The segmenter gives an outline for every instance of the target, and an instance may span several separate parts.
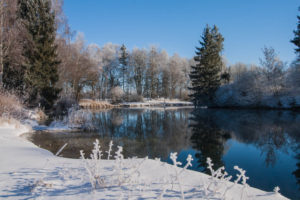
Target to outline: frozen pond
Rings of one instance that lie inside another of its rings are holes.
[[[68,143],[61,156],[72,158],[79,158],[79,150],[83,149],[88,155],[96,138],[100,139],[100,144],[105,152],[108,148],[109,141],[113,140],[115,145],[120,145],[124,147],[124,157],[141,157],[160,158],[164,161],[171,162],[168,157],[171,152],[178,152],[180,161],[184,164],[187,155],[191,153],[194,158],[192,170],[205,171],[206,158],[210,157],[218,168],[224,165],[228,174],[236,174],[232,166],[237,165],[246,170],[246,175],[250,177],[249,185],[263,190],[270,191],[277,185],[281,188],[280,192],[287,197],[300,200],[300,113],[287,111],[217,110],[206,109],[196,112],[191,109],[182,108],[178,109],[115,109],[103,112],[93,112],[91,116],[93,131],[49,133],[50,132],[37,132],[33,134],[27,134],[28,138],[37,145],[56,153],[61,146]]]

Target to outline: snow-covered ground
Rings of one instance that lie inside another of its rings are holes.
[[[193,107],[193,103],[191,102],[186,101],[182,101],[178,99],[168,99],[161,98],[157,99],[145,99],[144,102],[128,102],[120,103],[119,105],[122,107],[169,107],[188,106]]]
[[[244,185],[226,181],[224,178],[213,178],[205,174],[176,167],[156,160],[137,158],[123,160],[121,154],[117,154],[117,160],[92,160],[72,159],[62,158],[54,155],[48,151],[40,148],[20,136],[24,132],[31,131],[30,122],[26,126],[16,123],[0,124],[0,199],[90,199],[179,199],[183,198],[188,199],[284,199],[287,199],[276,192],[266,192]],[[96,179],[96,189],[93,189],[92,184]],[[173,154],[173,159],[176,159],[176,154]]]

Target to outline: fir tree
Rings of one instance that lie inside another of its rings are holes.
[[[121,51],[121,55],[119,59],[119,61],[121,65],[122,81],[122,86],[124,92],[125,90],[125,84],[126,68],[128,64],[128,53],[127,53],[125,45],[123,44],[120,49]]]
[[[298,56],[297,61],[300,62],[300,16],[297,16],[298,20],[297,30],[294,31],[295,36],[293,40],[290,41],[296,46],[295,51]],[[298,10],[300,11],[300,6]]]
[[[39,103],[46,109],[51,108],[58,96],[60,89],[55,86],[58,79],[58,75],[57,68],[60,62],[58,59],[56,51],[57,47],[55,44],[56,31],[55,24],[55,18],[54,14],[51,10],[50,0],[34,0],[30,1],[24,0],[19,0],[19,16],[22,20],[28,32],[28,39],[24,48],[24,56],[27,60],[24,64],[25,68],[25,74],[24,76],[26,92],[28,93],[28,103],[32,105]]]
[[[215,93],[221,83],[220,76],[222,64],[222,58],[220,54],[223,49],[223,43],[224,39],[220,33],[218,32],[218,28],[215,26],[212,28],[207,25],[201,38],[203,40],[199,42],[201,46],[196,48],[196,55],[194,58],[196,65],[191,67],[192,69],[190,73],[191,84],[191,88],[189,88],[192,92],[191,97],[193,102],[196,107],[200,105],[212,105]]]

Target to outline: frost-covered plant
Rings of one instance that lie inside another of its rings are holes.
[[[214,186],[212,190],[215,195],[218,190],[218,189],[225,185],[226,189],[223,195],[224,198],[227,192],[228,186],[227,188],[227,183],[232,177],[233,176],[228,176],[228,174],[225,170],[225,167],[223,166],[219,168],[215,171],[213,168],[213,164],[211,159],[208,156],[207,161],[207,170],[208,168],[211,174],[211,180],[206,189],[204,186],[205,192],[206,194],[208,189],[209,190],[212,186]]]
[[[0,118],[9,119],[11,118],[18,119],[23,119],[29,117],[28,114],[28,112],[23,108],[26,107],[22,104],[22,100],[16,95],[3,89],[1,85],[0,86]],[[0,120],[1,123],[1,119]]]
[[[111,155],[111,154],[113,143],[112,139],[109,144],[109,150],[105,152],[108,154],[107,159],[108,161],[110,159]]]
[[[124,95],[124,91],[121,89],[123,88],[121,88],[117,86],[117,87],[112,88],[110,92],[110,95],[112,103],[120,103],[123,99]]]
[[[246,171],[241,168],[237,167],[239,166],[234,166],[234,169],[238,171],[240,174],[237,175],[237,179],[233,182],[236,183],[237,183],[241,180],[242,185],[246,185],[248,183],[246,183],[249,178],[250,177],[248,177],[245,175]]]
[[[134,183],[139,183],[140,185],[140,170],[139,172],[140,167],[148,158],[149,157],[145,157],[142,161],[139,161],[135,158],[128,158],[125,166],[124,157],[122,153],[124,147],[118,146],[118,150],[115,153],[115,163],[112,176],[112,185],[116,185],[120,186],[125,184],[128,186]]]
[[[116,170],[114,170],[117,175],[118,179],[118,185],[121,185],[122,179],[122,175],[123,175],[122,171],[123,167],[123,161],[124,157],[122,153],[123,149],[123,147],[121,146],[116,147],[118,148],[117,152],[116,152],[114,157],[116,162],[115,169]]]
[[[247,182],[247,180],[250,178],[245,175],[246,171],[241,168],[237,167],[239,166],[234,166],[234,169],[238,171],[240,174],[237,175],[237,179],[233,182],[236,184],[241,180],[242,185],[244,186],[241,194],[241,198],[242,200],[244,196],[244,192],[247,192],[248,185]]]
[[[118,145],[118,150],[116,151],[114,156],[115,160],[113,168],[112,173],[108,175],[101,174],[101,168],[100,164],[102,159],[102,152],[100,148],[99,142],[97,139],[94,143],[94,148],[90,157],[92,159],[86,159],[83,151],[81,149],[80,153],[84,166],[88,174],[91,185],[93,189],[97,189],[99,187],[104,188],[102,187],[116,186],[120,186],[126,184],[137,183],[140,175],[139,169],[142,164],[147,158],[140,162],[134,158],[130,159],[126,162],[126,166],[125,166],[123,153],[122,155],[123,147]],[[110,141],[109,148],[106,152],[108,155],[107,159],[110,159],[113,145],[113,141]],[[133,162],[127,162],[132,161]]]
[[[172,153],[170,154],[170,158],[172,161],[174,166],[175,172],[175,180],[177,181],[181,194],[181,199],[184,199],[184,194],[182,186],[180,181],[178,169],[178,166],[182,165],[182,163],[177,161],[177,152]]]
[[[217,179],[229,181],[232,177],[233,176],[228,176],[228,173],[225,171],[225,167],[223,166],[219,168],[215,171],[213,168],[214,163],[213,165],[211,158],[210,160],[209,156],[207,159],[207,164],[208,164],[207,168],[210,170],[212,178],[217,178]]]
[[[71,127],[75,127],[83,128],[88,130],[92,130],[94,127],[93,123],[92,114],[89,110],[76,110],[75,108],[71,108],[69,111],[67,118],[65,120],[67,124]]]
[[[189,153],[188,156],[186,160],[187,161],[186,165],[185,165],[180,173],[180,174],[184,171],[189,167],[192,167],[192,163],[193,159],[191,155]]]
[[[82,149],[80,152],[81,158],[83,160],[84,166],[88,173],[90,181],[91,184],[93,189],[97,189],[97,185],[101,187],[103,187],[105,186],[105,182],[103,177],[101,177],[100,172],[100,161],[102,156],[102,152],[100,149],[99,140],[95,139],[97,140],[94,143],[94,150],[93,148],[92,153],[90,156],[91,160],[89,160],[85,159],[85,155]]]
[[[276,188],[275,186],[273,190],[275,194],[279,194],[279,191],[280,189],[277,185]]]
[[[193,165],[192,164],[193,159],[191,155],[190,154],[188,155],[186,160],[187,162],[180,172],[178,166],[181,166],[182,164],[182,163],[177,161],[177,152],[175,152],[170,154],[170,159],[172,160],[175,172],[175,176],[169,174],[168,170],[166,170],[166,171],[169,177],[170,175],[171,180],[172,188],[175,181],[178,185],[181,193],[181,199],[184,199],[184,192],[181,183],[180,175],[189,167]],[[156,198],[160,199],[163,199],[163,197],[166,192],[168,183],[164,177],[163,183],[164,182],[162,189],[162,191],[158,197]],[[154,160],[160,161],[160,159],[156,159]]]

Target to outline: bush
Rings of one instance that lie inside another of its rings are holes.
[[[0,117],[7,118],[13,118],[20,119],[26,116],[26,113],[23,107],[24,107],[22,103],[18,97],[12,93],[10,93],[1,88],[0,89]]]
[[[119,87],[115,87],[111,89],[110,94],[111,99],[112,103],[119,103],[123,101],[124,93],[124,91]]]

